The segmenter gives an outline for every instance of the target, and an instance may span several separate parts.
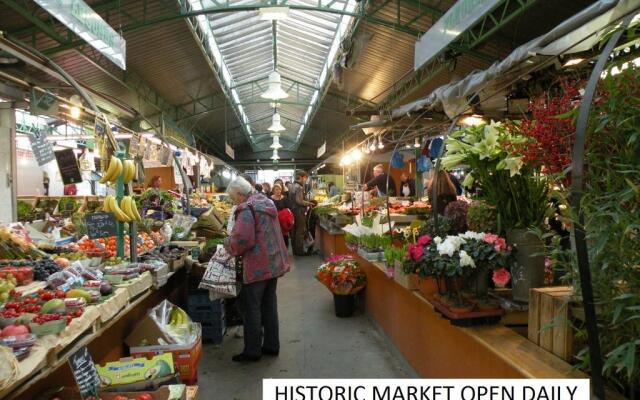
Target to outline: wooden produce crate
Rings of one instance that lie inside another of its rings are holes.
[[[574,333],[570,324],[571,318],[571,311],[570,302],[573,291],[571,287],[549,287],[532,289],[530,290],[528,336],[529,340],[550,352],[567,361],[571,360],[573,353],[573,337]]]
[[[394,280],[403,287],[409,290],[418,290],[417,276],[412,274],[405,274],[403,270],[402,265],[399,261],[396,261],[394,265]]]

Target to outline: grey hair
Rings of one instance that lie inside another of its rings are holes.
[[[231,182],[229,184],[226,191],[229,194],[239,194],[247,196],[253,191],[252,185],[245,179],[241,177],[237,177]]]
[[[382,164],[378,164],[372,169],[376,170],[380,170],[378,171],[384,172],[384,168]]]

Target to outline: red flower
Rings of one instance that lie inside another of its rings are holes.
[[[428,235],[424,235],[418,238],[417,244],[423,247],[428,245],[431,242],[432,238]]]
[[[409,245],[408,251],[410,256],[413,261],[419,261],[423,255],[423,246],[418,244],[416,245]]]
[[[511,278],[510,272],[503,268],[496,270],[493,273],[492,279],[496,287],[505,287],[509,282]]]

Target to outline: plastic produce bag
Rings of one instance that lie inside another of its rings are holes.
[[[179,307],[166,300],[165,300],[150,310],[149,315],[167,335],[171,339],[173,344],[179,344],[188,345],[193,343],[198,339],[199,333],[197,324],[193,323],[187,313]]]
[[[189,215],[177,214],[169,221],[173,229],[173,237],[179,240],[186,238],[189,234],[193,226],[197,222],[197,218]]]

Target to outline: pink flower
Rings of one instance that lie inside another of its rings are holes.
[[[496,287],[505,287],[509,282],[511,278],[509,271],[504,268],[503,268],[496,270],[493,272],[492,279]]]
[[[503,251],[508,249],[508,247],[505,239],[495,234],[488,233],[486,234],[485,235],[484,239],[485,243],[494,244],[495,251],[499,253]]]
[[[417,244],[423,247],[427,245],[431,242],[432,238],[428,235],[424,235],[418,238]]]
[[[349,255],[334,255],[327,258],[326,258],[325,262],[330,263],[334,263],[339,262],[345,260],[353,260],[353,257]]]
[[[410,256],[413,261],[419,261],[423,255],[423,247],[420,245],[409,245],[408,251]]]

